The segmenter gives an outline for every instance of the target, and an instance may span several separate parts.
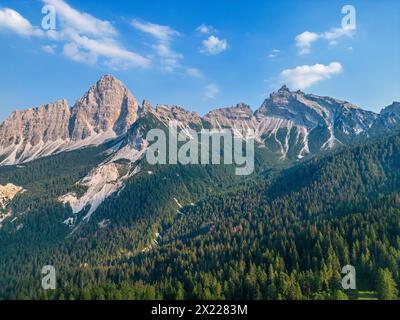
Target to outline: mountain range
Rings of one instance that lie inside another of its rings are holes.
[[[227,128],[240,135],[243,130],[249,128],[255,131],[257,141],[282,160],[295,160],[343,145],[347,145],[398,128],[400,124],[400,103],[396,102],[382,110],[380,114],[364,110],[348,102],[332,98],[306,94],[300,91],[292,92],[285,86],[270,95],[254,113],[244,102],[232,107],[213,110],[202,117],[179,106],[158,105],[154,110],[146,100],[140,105],[128,89],[118,80],[110,75],[105,75],[94,85],[71,108],[65,99],[43,106],[23,111],[16,111],[0,125],[0,165],[19,164],[61,152],[100,144],[125,135],[134,123],[148,112],[165,122],[176,120],[181,128],[200,128],[204,127],[218,129]]]
[[[380,114],[364,110],[348,102],[328,97],[322,97],[297,91],[292,93],[286,85],[271,94],[254,113],[247,104],[240,103],[235,106],[213,110],[202,117],[179,106],[157,105],[154,109],[146,100],[140,105],[123,83],[110,75],[105,75],[95,84],[70,108],[65,100],[24,111],[16,111],[0,125],[0,164],[4,166],[8,165],[21,165],[45,157],[71,151],[99,146],[107,146],[103,160],[83,177],[74,183],[84,190],[79,193],[74,191],[63,194],[57,199],[62,203],[70,205],[74,214],[85,212],[83,220],[87,222],[100,205],[108,198],[125,187],[126,181],[135,176],[145,164],[145,155],[148,145],[146,134],[150,129],[157,128],[167,130],[170,121],[175,121],[179,130],[194,129],[198,131],[203,128],[214,129],[230,129],[235,136],[241,138],[246,129],[254,130],[258,150],[262,155],[261,166],[268,167],[273,163],[275,167],[285,165],[326,152],[335,148],[365,141],[370,137],[382,135],[400,128],[400,103],[395,102],[382,110]],[[73,228],[80,227],[75,216],[67,218],[66,223]],[[22,186],[13,186],[13,190],[22,190]]]
[[[360,289],[380,292],[376,271],[383,272],[399,284],[400,224],[400,102],[395,102],[378,113],[364,110],[346,101],[290,90],[285,86],[272,93],[255,112],[246,104],[240,103],[232,107],[213,110],[202,116],[178,106],[157,105],[154,109],[146,100],[140,105],[122,82],[107,74],[95,84],[71,107],[63,100],[37,108],[15,112],[0,125],[0,299],[238,299],[328,299],[357,298],[358,294],[341,290],[341,266],[351,264],[356,267]],[[177,123],[179,131],[210,129],[229,129],[237,137],[245,139],[242,134],[247,128],[255,131],[255,172],[248,176],[236,176],[233,165],[149,165],[144,158],[149,145],[145,135],[152,128],[167,130],[171,119]],[[40,270],[45,265],[54,265],[57,270],[57,291],[42,291]]]

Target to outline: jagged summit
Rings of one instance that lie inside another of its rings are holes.
[[[89,89],[84,96],[77,101],[73,109],[72,122],[72,140],[81,140],[99,134],[107,132],[112,135],[112,132],[119,135],[127,131],[132,124],[136,121],[139,104],[128,89],[123,85],[121,81],[110,75],[105,75],[98,82]]]
[[[106,141],[124,135],[138,119],[150,113],[165,124],[170,120],[178,121],[180,128],[231,128],[238,137],[243,129],[253,129],[256,134],[256,140],[284,158],[293,157],[301,158],[308,154],[314,154],[320,151],[393,129],[400,126],[400,103],[396,102],[382,110],[380,115],[357,107],[348,102],[328,97],[306,94],[299,90],[294,92],[284,85],[277,91],[272,93],[254,113],[247,103],[239,103],[231,107],[212,110],[202,117],[177,105],[168,106],[159,104],[154,109],[145,99],[141,106],[123,83],[112,75],[104,75],[86,91],[84,95],[71,107],[63,100],[36,108],[13,112],[0,126],[0,165],[18,164],[64,151],[102,144]]]
[[[215,109],[210,111],[209,114],[216,112],[227,111],[237,111],[239,110],[247,112],[250,110],[251,112],[251,107],[247,104],[243,102],[241,102],[237,104],[229,107],[224,107]]]
[[[101,77],[98,81],[97,83],[101,83],[105,81],[107,82],[111,81],[115,81],[123,83],[121,81],[111,74],[106,74],[102,76]]]
[[[386,114],[391,113],[395,114],[400,115],[400,102],[394,101],[392,104],[382,109],[381,114]]]
[[[123,85],[121,81],[110,75],[105,75],[98,80],[71,108],[65,99],[41,107],[15,112],[0,125],[0,164],[4,165],[24,162],[63,151],[84,147],[90,145],[97,145],[125,133],[136,120],[139,105],[128,89]]]
[[[201,127],[202,121],[201,117],[197,113],[188,111],[180,106],[174,105],[170,106],[164,105],[156,105],[155,115],[165,123],[169,122],[170,120],[177,121],[183,127]]]
[[[23,111],[17,111],[12,113],[0,126],[0,164],[12,164],[20,162],[23,159],[27,161],[35,159],[39,154],[50,152],[56,148],[60,142],[69,139],[69,134],[68,127],[71,114],[71,110],[66,100],[61,100],[54,103],[47,104],[47,105]]]
[[[143,101],[140,109],[141,113],[152,112],[153,110],[152,106],[151,106],[150,102],[144,99]]]
[[[287,85],[285,83],[278,91],[278,93],[287,92],[291,93],[289,92],[291,92]]]
[[[213,110],[206,114],[204,118],[209,120],[213,120],[214,119],[212,118],[225,117],[231,120],[247,119],[251,119],[253,116],[253,112],[248,104],[242,102],[235,105],[236,106],[221,108]]]
[[[378,134],[384,130],[396,130],[400,128],[400,102],[398,102],[394,101],[392,104],[382,109],[377,119],[371,129],[375,134]]]

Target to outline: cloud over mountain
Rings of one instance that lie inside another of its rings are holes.
[[[328,65],[319,64],[298,66],[293,69],[286,69],[281,72],[280,77],[282,82],[286,83],[291,87],[295,89],[305,89],[318,82],[324,80],[331,78],[334,75],[340,74],[343,70],[342,65],[338,62],[333,62]]]

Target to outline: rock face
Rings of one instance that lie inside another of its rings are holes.
[[[165,123],[168,123],[168,121],[174,121],[178,122],[181,126],[186,127],[190,127],[194,129],[197,128],[201,128],[202,120],[200,116],[193,112],[189,112],[181,107],[175,105],[170,107],[165,105],[157,105],[155,110],[154,115]]]
[[[87,139],[91,137],[109,132],[119,135],[124,134],[136,120],[139,106],[137,102],[127,88],[118,80],[111,76],[104,76],[94,85],[90,89],[84,96],[77,101],[72,111],[71,124],[70,122],[71,138],[74,142]]]
[[[214,110],[205,115],[204,120],[210,123],[212,127],[217,128],[229,128],[235,125],[247,123],[255,121],[255,118],[250,106],[244,103],[241,103],[229,108],[223,108]]]
[[[309,153],[317,153],[321,150],[330,149],[342,144],[348,144],[362,137],[368,136],[370,128],[378,117],[375,113],[363,110],[348,102],[328,97],[322,97],[310,94],[306,94],[300,91],[292,92],[285,86],[278,91],[270,95],[270,96],[255,113],[257,119],[266,130],[260,134],[263,136],[272,137],[281,149],[282,156],[291,155],[300,158]],[[271,122],[276,124],[271,126]]]
[[[139,105],[127,88],[118,80],[108,75],[103,77],[81,98],[77,101],[74,107],[70,108],[65,100],[60,101],[33,109],[15,112],[0,125],[0,165],[11,165],[25,162],[66,150],[70,150],[87,146],[100,144],[108,140],[124,134],[136,120]]]
[[[394,116],[395,117],[400,118],[400,102],[394,102],[389,106],[388,106],[383,109],[382,108],[381,114],[384,115]]]
[[[227,108],[216,109],[201,117],[178,106],[157,105],[154,110],[146,100],[141,108],[126,86],[112,76],[108,75],[103,77],[80,98],[72,108],[63,100],[37,108],[24,111],[16,111],[0,125],[0,165],[18,164],[63,151],[101,144],[108,140],[119,137],[127,133],[136,121],[150,113],[165,125],[172,120],[177,123],[179,129],[230,129],[236,136],[243,137],[243,133],[248,129],[254,130],[256,141],[266,147],[282,159],[298,159],[310,154],[316,154],[324,150],[347,144],[392,130],[400,127],[400,103],[396,102],[386,108],[379,114],[363,110],[346,101],[304,93],[300,91],[292,92],[285,86],[270,95],[254,113],[249,106],[243,103]],[[141,138],[146,134],[142,131]]]
[[[309,154],[317,153],[322,150],[333,148],[338,145],[350,143],[363,136],[368,136],[370,129],[378,117],[375,113],[363,110],[347,102],[327,97],[306,94],[300,91],[292,92],[285,86],[271,94],[269,98],[264,101],[260,108],[253,113],[249,106],[242,103],[230,108],[219,109],[209,113],[203,118],[215,128],[232,128],[238,134],[247,128],[255,130],[256,141],[263,144],[282,158],[301,158]]]
[[[248,129],[255,130],[255,137],[260,146],[269,149],[268,156],[272,153],[274,158],[285,160],[296,160],[337,146],[370,136],[372,127],[380,116],[372,112],[365,111],[347,102],[326,97],[305,94],[299,91],[293,93],[285,86],[269,96],[255,113],[248,105],[241,103],[229,108],[214,109],[203,117],[177,106],[158,105],[155,109],[145,100],[140,108],[136,103],[132,104],[134,112],[130,114],[137,114],[137,118],[127,131],[125,127],[121,132],[127,134],[111,143],[107,153],[107,159],[91,170],[89,174],[81,180],[76,183],[87,188],[84,194],[79,196],[73,193],[67,194],[59,198],[60,202],[71,205],[74,215],[65,221],[74,230],[79,227],[75,215],[87,208],[83,221],[87,221],[103,201],[120,191],[125,185],[126,181],[141,171],[143,159],[149,144],[146,138],[147,132],[154,128],[166,130],[170,121],[175,122],[179,131],[187,134],[188,139],[192,138],[190,129],[230,129],[236,137],[246,138],[243,134]],[[93,127],[99,123],[105,123],[105,127],[100,127],[97,132],[106,132],[111,127],[115,127],[115,121],[117,117],[111,116],[111,120],[107,118],[90,126]],[[97,94],[97,87],[92,87],[86,96],[80,100],[86,105],[94,105],[93,97]],[[118,102],[125,95],[121,94]],[[93,116],[87,116],[90,120]]]
[[[68,140],[69,136],[68,128],[71,111],[66,101],[62,100],[57,102],[36,108],[23,111],[14,111],[11,116],[0,125],[0,156],[1,164],[13,164],[31,160],[55,152],[63,142]]]
[[[101,144],[112,139],[104,161],[95,167],[82,179],[75,183],[85,188],[85,192],[79,195],[70,193],[60,197],[59,201],[71,206],[74,215],[63,222],[75,230],[79,227],[76,214],[88,209],[82,221],[87,221],[103,201],[120,191],[125,185],[126,181],[141,171],[145,154],[149,144],[145,137],[149,130],[155,128],[167,130],[170,121],[175,122],[179,131],[184,133],[189,139],[193,138],[193,130],[210,129],[229,129],[236,137],[247,139],[247,129],[254,130],[256,140],[260,148],[267,149],[265,154],[273,160],[294,161],[310,155],[314,155],[341,145],[345,145],[400,128],[400,103],[396,102],[382,110],[380,114],[363,110],[352,104],[341,100],[304,93],[300,91],[292,92],[285,86],[270,95],[255,112],[243,102],[231,107],[216,109],[201,117],[178,106],[157,105],[155,109],[145,100],[141,108],[128,89],[118,80],[108,75],[103,77],[84,94],[71,109],[65,100],[32,109],[15,112],[0,125],[0,165],[12,165],[26,162],[42,157],[65,151]],[[0,187],[0,223],[12,216],[9,204],[18,192],[23,192],[22,188],[8,184]]]
[[[10,183],[4,186],[2,185],[0,185],[0,210],[5,208],[5,207],[17,194],[23,190],[23,188]]]
[[[392,104],[382,109],[380,116],[374,124],[372,129],[376,134],[385,130],[391,130],[396,129],[400,127],[400,102],[393,102]]]

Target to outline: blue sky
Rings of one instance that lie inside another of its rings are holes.
[[[153,104],[177,104],[202,114],[213,108],[232,105],[244,101],[254,109],[258,108],[266,97],[286,82],[290,88],[347,100],[367,109],[377,111],[394,100],[400,100],[400,0],[325,1],[319,0],[292,1],[188,0],[117,0],[109,1],[87,0],[0,0],[0,120],[4,119],[12,110],[29,108],[64,98],[72,105],[101,75],[110,73],[122,80],[139,100],[146,98]],[[55,7],[55,30],[42,29],[42,9],[46,4]],[[344,5],[352,5],[355,10],[355,23],[349,28],[342,24]]]

